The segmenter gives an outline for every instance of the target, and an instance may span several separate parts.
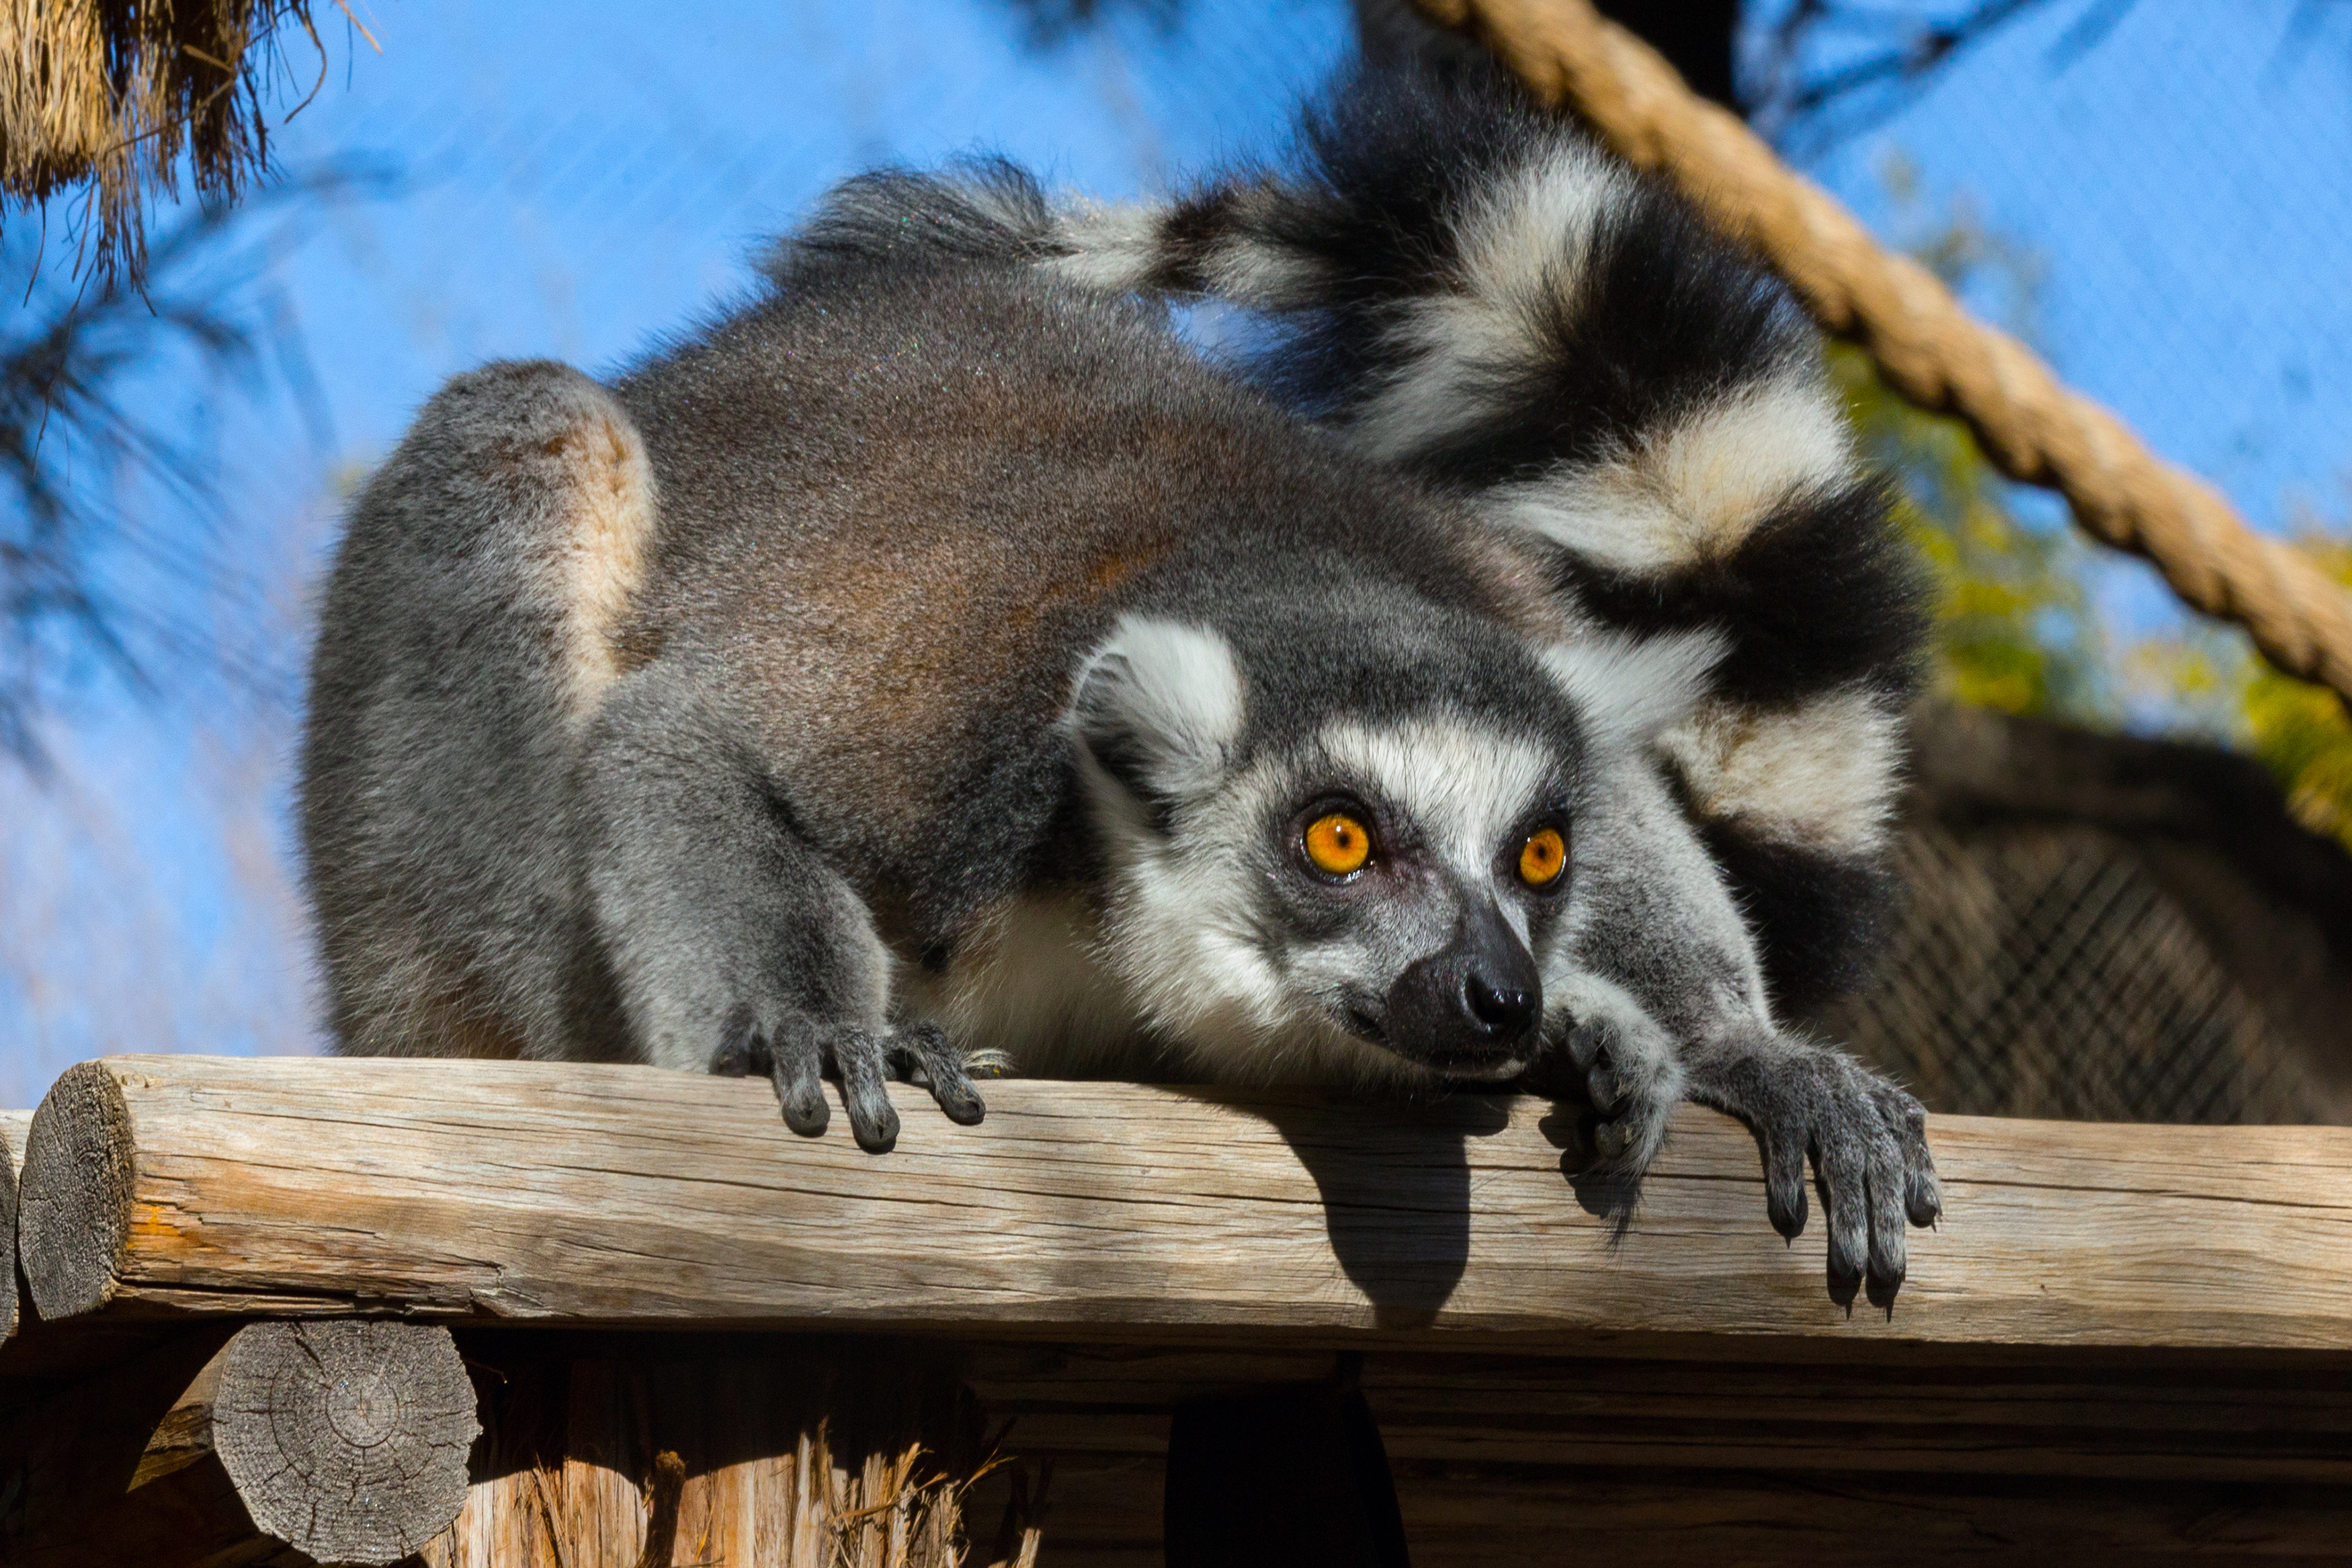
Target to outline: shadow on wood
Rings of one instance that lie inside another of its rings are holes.
[[[1509,1125],[1509,1111],[1492,1097],[1465,1094],[1433,1105],[1407,1106],[1375,1101],[1288,1104],[1277,1103],[1248,1107],[1278,1132],[1316,1186],[1331,1252],[1342,1273],[1365,1298],[1378,1328],[1402,1330],[1429,1327],[1463,1280],[1471,1256],[1471,1140],[1494,1136]],[[1564,1182],[1559,1198],[1570,1197]]]

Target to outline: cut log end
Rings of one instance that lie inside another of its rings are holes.
[[[415,1553],[455,1520],[467,1495],[467,1456],[480,1430],[472,1385],[446,1329],[390,1321],[249,1324],[231,1342],[213,1408],[213,1447],[258,1529],[323,1563],[388,1565]]]
[[[110,1300],[127,1248],[134,1181],[133,1133],[125,1098],[113,1071],[102,1062],[84,1062],[68,1070],[54,1084],[33,1118],[17,1192],[18,1254],[34,1304],[44,1319],[53,1322],[94,1311]]]

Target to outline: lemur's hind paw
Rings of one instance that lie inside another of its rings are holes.
[[[1829,1217],[1828,1268],[1834,1278],[1853,1281],[1865,1273],[1878,1285],[1898,1284],[1906,1271],[1906,1224],[1932,1226],[1940,1215],[1940,1186],[1925,1135],[1925,1110],[1916,1099],[1841,1051],[1782,1036],[1765,1045],[1725,1053],[1692,1070],[1690,1097],[1740,1118],[1758,1137],[1765,1165],[1769,1218],[1780,1234],[1791,1239],[1803,1230],[1807,1217],[1805,1166],[1810,1157]]]
[[[1565,1041],[1546,1053],[1526,1076],[1525,1088],[1558,1099],[1581,1099],[1591,1109],[1586,1131],[1596,1156],[1584,1176],[1637,1181],[1663,1145],[1673,1109],[1683,1094],[1681,1076],[1671,1041],[1645,1014],[1630,1009],[1592,1014],[1572,1026]]]
[[[884,1085],[893,1077],[923,1083],[950,1120],[970,1126],[982,1121],[985,1107],[967,1071],[962,1053],[935,1024],[889,1030],[872,1030],[802,1017],[763,1030],[746,1009],[734,1021],[712,1065],[713,1071],[739,1077],[757,1071],[772,1080],[786,1124],[794,1133],[812,1137],[825,1132],[830,1116],[822,1082],[828,1075],[837,1078],[856,1143],[870,1153],[884,1153],[894,1147],[900,1123]]]

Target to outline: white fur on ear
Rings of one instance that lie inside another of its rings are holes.
[[[1640,637],[1615,632],[1597,632],[1546,647],[1538,655],[1543,666],[1577,708],[1590,745],[1599,753],[1613,753],[1651,744],[1661,733],[1685,721],[1707,693],[1707,676],[1727,651],[1726,637],[1715,631],[1690,631]]]
[[[1080,669],[1069,720],[1073,734],[1104,771],[1146,800],[1164,803],[1193,795],[1215,783],[1242,729],[1244,713],[1244,684],[1231,647],[1220,633],[1204,626],[1139,615],[1126,615]]]

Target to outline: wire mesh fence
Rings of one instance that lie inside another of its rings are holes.
[[[1811,1021],[1912,1087],[1932,1109],[1962,1113],[2177,1123],[2297,1123],[2352,1121],[2352,855],[2299,827],[2259,764],[2200,744],[2101,735],[2058,724],[1928,703],[1916,714],[1916,765],[1895,859],[1906,894],[1872,981]]]
[[[1961,834],[1932,823],[1916,825],[1902,838],[1897,862],[1909,895],[1874,984],[1824,1019],[1826,1028],[1939,1112],[2039,1118],[2209,1124],[2344,1121],[2345,1108],[2295,1043],[2272,1026],[2260,1003],[2227,969],[2128,840],[2094,826],[1995,823]]]

